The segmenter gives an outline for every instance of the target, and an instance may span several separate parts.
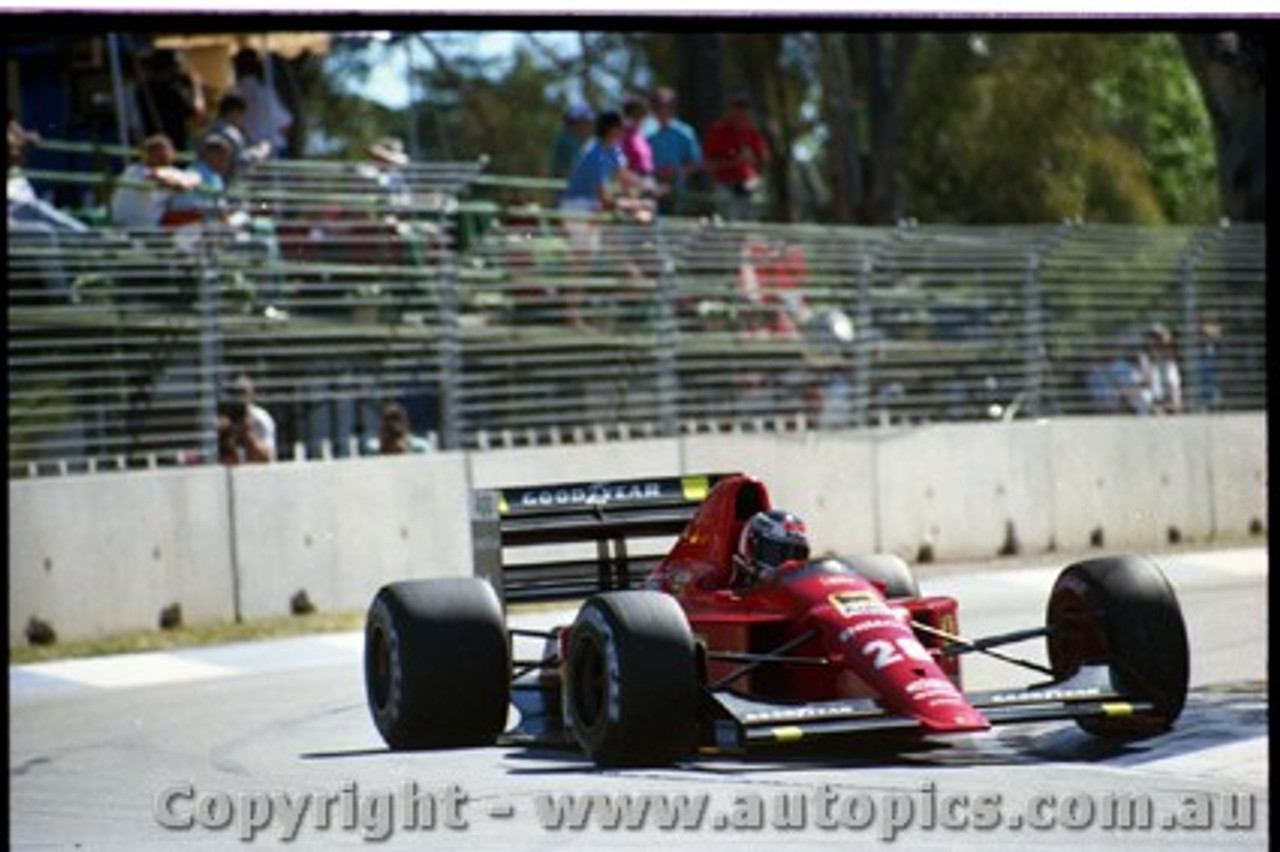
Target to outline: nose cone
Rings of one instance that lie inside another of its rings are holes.
[[[949,707],[940,706],[930,707],[924,712],[916,711],[912,712],[928,733],[943,733],[950,734],[987,731],[992,724],[978,711],[965,703],[960,705]]]
[[[897,701],[887,702],[897,705],[895,709],[904,714],[916,718],[929,733],[958,733],[984,731],[991,727],[989,720],[969,704],[953,683],[939,672],[930,672],[927,667],[915,670],[916,678],[900,680],[896,693]]]

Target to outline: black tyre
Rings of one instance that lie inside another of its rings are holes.
[[[500,603],[493,588],[483,580],[471,578],[445,578],[391,583],[379,590],[369,609],[366,622],[364,666],[367,701],[380,735],[392,749],[419,749],[490,745],[505,728],[510,698],[511,667],[509,643]]]
[[[567,653],[564,692],[564,719],[577,742],[594,762],[602,766],[667,765],[689,754],[695,745],[701,697],[701,687],[694,639],[683,611],[672,597],[660,592],[638,590],[603,593],[584,602],[571,629]]]
[[[1184,618],[1171,584],[1153,561],[1145,557],[1124,556],[1095,559],[1070,565],[1056,579],[1047,605],[1048,651],[1051,666],[1057,678],[1073,675],[1082,664],[1111,662],[1120,689],[1155,703],[1153,712],[1077,721],[1084,730],[1101,737],[1140,738],[1166,731],[1179,716],[1185,703],[1189,674],[1189,652]]]
[[[885,587],[885,595],[886,599],[914,598],[920,596],[920,590],[916,579],[910,567],[897,555],[867,555],[840,557],[842,561],[853,571],[866,579],[884,583]]]

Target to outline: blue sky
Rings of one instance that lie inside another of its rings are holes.
[[[366,82],[352,87],[364,96],[393,108],[401,108],[409,104],[409,92],[406,72],[408,61],[407,51],[402,48],[390,51],[386,60],[375,67]],[[495,58],[510,56],[514,46],[521,33],[510,31],[493,31],[476,34],[480,37],[475,42],[482,56]],[[558,46],[566,38],[576,38],[576,33],[542,33],[547,43]],[[414,61],[425,65],[431,61],[423,49],[417,48]]]

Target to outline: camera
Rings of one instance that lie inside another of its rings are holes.
[[[225,417],[234,425],[241,426],[247,421],[247,404],[242,401],[229,401],[220,403],[218,407],[218,415]]]

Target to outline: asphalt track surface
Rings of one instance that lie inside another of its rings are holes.
[[[1009,844],[1038,849],[1130,847],[1173,849],[1266,848],[1268,843],[1267,552],[1248,549],[1172,555],[1158,559],[1180,596],[1191,638],[1193,693],[1175,731],[1140,744],[1116,745],[1094,740],[1068,723],[1011,726],[926,749],[890,750],[862,745],[743,758],[699,757],[669,769],[598,771],[576,753],[520,745],[428,753],[391,753],[382,745],[365,708],[357,633],[10,668],[10,846],[16,849],[152,850],[229,849],[289,843],[298,848],[528,849],[982,849]],[[961,632],[977,635],[1039,624],[1048,590],[1062,560],[920,572],[925,593],[955,594],[961,601]],[[706,805],[699,820],[662,828],[650,810],[639,828],[609,827],[608,811],[588,810],[587,827],[572,827],[573,813],[548,809],[574,795],[579,806],[590,796],[683,796]],[[1027,684],[1022,672],[995,661],[966,657],[968,688]],[[1124,816],[1105,816],[1115,801],[1149,803],[1153,827],[1124,827]],[[521,614],[516,623],[535,627],[571,618],[569,609]],[[288,795],[294,804],[315,793],[290,832],[288,811],[267,797]],[[1041,640],[1010,648],[1043,661]],[[166,829],[156,819],[162,818],[191,826]]]

